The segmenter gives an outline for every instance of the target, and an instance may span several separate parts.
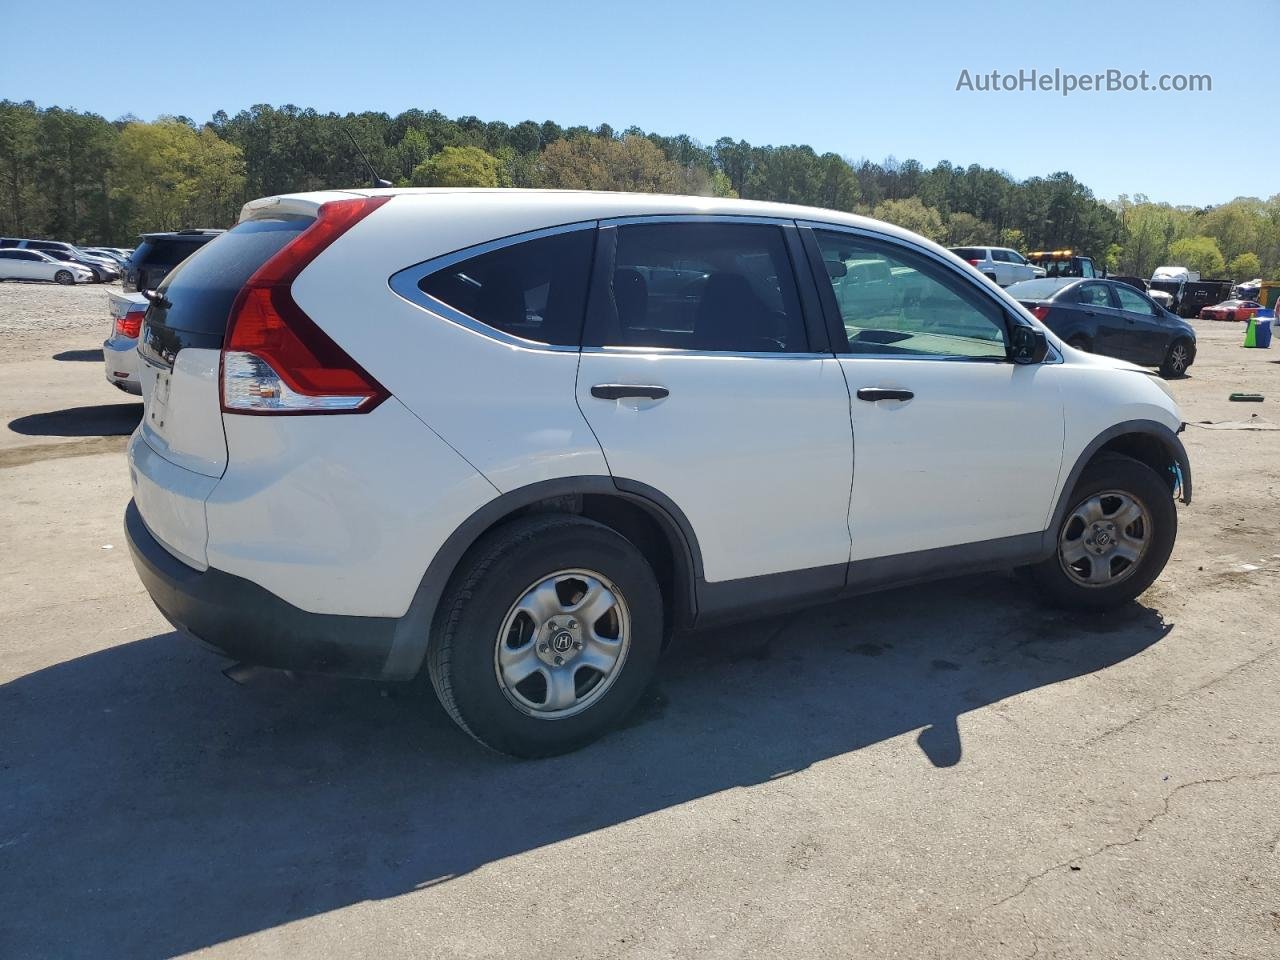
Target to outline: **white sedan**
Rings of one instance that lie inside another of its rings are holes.
[[[0,249],[0,280],[23,280],[52,281],[67,285],[83,282],[93,282],[96,276],[89,268],[78,264],[57,260],[40,251],[20,249]]]

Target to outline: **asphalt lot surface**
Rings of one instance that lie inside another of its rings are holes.
[[[1280,536],[1280,396],[1280,350],[1241,350],[1241,325],[1199,323],[1200,354],[1188,378],[1177,383],[1196,486],[1168,569],[1141,601],[1116,614],[1080,616],[1043,609],[1011,575],[977,576],[901,590],[686,639],[666,658],[659,679],[630,725],[582,752],[545,762],[515,762],[486,753],[453,728],[438,707],[403,688],[266,675],[237,686],[219,672],[227,664],[172,632],[139,586],[122,539],[121,514],[130,494],[123,445],[140,413],[136,400],[110,388],[94,355],[107,329],[103,289],[0,285],[0,328],[10,337],[0,364],[0,685],[0,957],[542,957],[1273,958],[1280,955]],[[1263,404],[1228,403],[1231,391],[1263,392]],[[1211,429],[1198,421],[1238,422],[1254,429]]]

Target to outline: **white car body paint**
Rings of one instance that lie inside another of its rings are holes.
[[[345,233],[305,268],[291,288],[296,302],[317,325],[392,394],[371,413],[328,416],[255,416],[220,412],[217,350],[183,349],[169,374],[141,363],[144,422],[129,444],[136,502],[147,528],[183,562],[241,576],[307,612],[395,618],[405,614],[432,558],[466,519],[498,496],[546,480],[581,476],[630,479],[660,490],[686,515],[700,544],[706,580],[715,583],[1043,530],[1072,465],[1097,435],[1122,420],[1150,419],[1177,430],[1177,407],[1152,379],[1113,361],[1065,348],[1047,332],[1062,360],[1034,367],[838,357],[682,356],[653,351],[607,354],[512,344],[452,321],[392,291],[388,278],[410,266],[487,241],[559,225],[650,214],[742,215],[829,222],[904,240],[947,260],[1025,320],[1042,329],[1019,304],[943,249],[896,227],[848,214],[736,200],[552,191],[362,190],[264,199],[246,205],[241,218],[313,213],[325,201],[390,192],[394,198]],[[661,401],[601,401],[589,395],[593,383],[652,381],[672,391]],[[918,399],[872,404],[851,400],[849,390],[873,382],[878,386],[910,386]]]
[[[847,515],[853,461],[849,427],[849,395],[836,360],[830,357],[744,357],[672,353],[583,351],[577,398],[604,450],[613,474],[657,488],[681,507],[699,539],[706,581],[715,582],[846,563],[850,554]],[[666,399],[603,400],[590,395],[593,384],[655,383],[671,390]]]
[[[148,444],[163,457],[175,465],[212,478],[221,477],[227,462],[227,450],[220,407],[218,382],[221,351],[189,348],[178,353],[172,371],[164,371],[145,361],[140,363],[140,378],[143,386],[144,414],[139,428]]]
[[[226,416],[229,466],[207,500],[209,564],[250,580],[308,612],[387,617],[403,616],[436,549],[469,516],[498,492],[393,397],[367,415],[299,417]]]
[[[1041,531],[1058,483],[1063,455],[1063,403],[1058,374],[1062,366],[953,361],[942,359],[845,356],[840,359],[851,394],[868,387],[911,389],[912,400],[851,403],[855,452],[850,523],[854,561]]]

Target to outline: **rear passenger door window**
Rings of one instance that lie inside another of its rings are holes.
[[[999,306],[975,290],[967,289],[964,279],[919,253],[851,233],[816,230],[815,235],[851,354],[960,357],[1003,361],[1007,357],[1005,321]]]
[[[676,221],[618,225],[613,260],[605,269],[610,296],[598,299],[584,343],[591,346],[647,348],[724,353],[801,353],[809,349],[793,271],[780,225],[716,221],[696,222]]]
[[[452,262],[419,280],[418,289],[444,308],[444,315],[468,325],[475,323],[513,337],[546,345],[579,346],[582,329],[595,233],[586,227],[504,245]]]
[[[1112,309],[1117,307],[1110,288],[1106,284],[1096,283],[1083,283],[1077,289],[1076,298],[1082,305]]]

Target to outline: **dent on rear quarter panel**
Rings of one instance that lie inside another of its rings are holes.
[[[397,618],[405,614],[421,579],[437,549],[466,518],[497,494],[493,486],[393,397],[368,414],[285,417],[226,415],[224,419],[229,453],[228,468],[206,503],[209,530],[208,565],[252,581],[308,612]]]

